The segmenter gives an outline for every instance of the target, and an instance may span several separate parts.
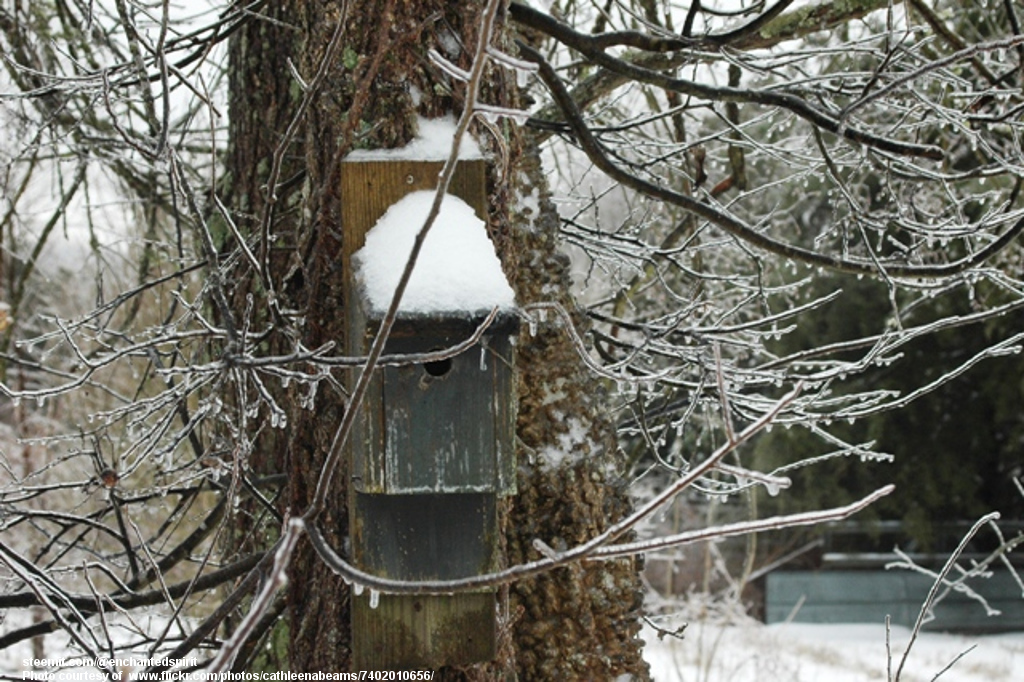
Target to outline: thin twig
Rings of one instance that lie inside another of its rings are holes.
[[[947,576],[965,550],[970,541],[984,525],[999,518],[999,512],[991,512],[975,522],[971,528],[961,540],[957,547],[950,556],[935,580],[921,608],[912,630],[910,638],[896,671],[893,682],[898,682],[911,650],[920,632],[930,613],[933,604],[940,588],[944,583]]]

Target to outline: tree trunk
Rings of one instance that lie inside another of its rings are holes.
[[[341,44],[287,152],[274,208],[271,277],[286,306],[305,319],[299,330],[306,348],[334,340],[343,348],[342,308],[344,275],[340,270],[338,163],[350,149],[401,147],[415,135],[417,118],[460,113],[462,88],[428,60],[430,47],[466,70],[478,38],[477,20],[483,3],[436,0],[349,1]],[[598,396],[564,329],[552,320],[532,336],[523,333],[519,347],[519,438],[522,443],[518,496],[507,505],[506,536],[509,563],[538,558],[531,544],[535,537],[555,546],[580,543],[628,510],[629,501],[608,472],[614,470],[615,433],[601,417]],[[501,660],[492,665],[445,673],[444,678],[491,678],[517,671],[519,679],[606,680],[627,672],[646,677],[637,638],[640,591],[637,566],[630,560],[565,569],[510,587]],[[292,0],[266,4],[262,20],[249,21],[232,41],[229,194],[239,223],[251,234],[259,230],[273,153],[304,95],[289,66],[289,59],[306,84],[312,83],[346,3]],[[521,303],[555,299],[571,310],[567,259],[557,252],[557,214],[545,198],[539,215],[515,215],[515,197],[547,192],[535,153],[522,157],[523,137],[509,121],[496,126],[504,139],[498,144],[482,129],[476,131],[479,142],[493,152],[489,184],[489,231]],[[294,559],[288,596],[289,668],[295,671],[342,671],[350,668],[349,591],[304,544]],[[330,443],[345,408],[343,397],[333,387],[321,386],[314,411],[302,409],[296,396],[286,396],[289,430],[286,442],[261,441],[252,466],[265,472],[282,471],[288,476],[282,504],[298,515],[307,508]],[[344,471],[335,474],[331,506],[319,521],[334,547],[344,548],[347,519]],[[483,97],[488,103],[515,107],[517,99],[514,76],[497,67],[490,69]],[[503,26],[494,42],[513,51]],[[261,293],[250,283],[238,299],[242,306],[245,292]],[[269,342],[287,346],[287,338]],[[550,456],[560,448],[565,458]]]

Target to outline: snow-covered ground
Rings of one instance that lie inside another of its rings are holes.
[[[769,626],[750,621],[739,624],[706,624],[690,621],[681,640],[667,636],[660,638],[654,629],[645,627],[646,653],[654,680],[664,682],[884,682],[894,678],[911,634],[907,628],[893,627],[890,634],[892,658],[890,679],[884,625],[791,623]],[[938,678],[939,682],[1024,682],[1024,633],[978,636],[965,636],[925,632],[915,641],[899,679],[903,682],[925,682],[933,680],[959,656],[960,660]]]
[[[813,625],[796,623],[767,626],[736,612],[723,614],[718,605],[711,605],[710,611],[717,622],[713,624],[690,618],[681,640],[668,636],[660,638],[654,628],[645,627],[646,655],[656,682],[888,682],[885,626],[881,625]],[[938,682],[1024,682],[1024,632],[983,636],[962,636],[925,632],[917,639],[899,680],[903,682],[929,682],[959,656],[963,655],[950,670],[938,677]],[[24,660],[34,655],[29,641],[0,651],[0,677],[20,679]],[[891,628],[892,674],[896,671],[911,632],[906,627]],[[54,633],[46,637],[46,645],[37,652],[46,657],[59,657],[71,651],[66,634]],[[0,623],[0,634],[29,623],[27,611]],[[160,618],[135,624],[153,632],[162,631]],[[661,628],[675,628],[685,621],[675,618],[657,620]],[[144,648],[133,653],[144,657]]]

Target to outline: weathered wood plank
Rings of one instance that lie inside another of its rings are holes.
[[[507,338],[491,338],[488,349],[475,348],[436,366],[415,366],[388,368],[384,373],[383,401],[388,417],[382,460],[385,471],[385,486],[390,491],[421,492],[462,492],[483,491],[506,492],[501,487],[509,483],[499,461],[511,453],[511,435],[506,427],[508,406],[512,399],[508,365],[511,360],[511,347]],[[420,341],[433,348],[445,348],[462,339],[455,337],[428,337]],[[397,353],[409,348],[405,344],[396,344]]]
[[[431,596],[379,595],[376,609],[370,607],[370,595],[365,593],[354,598],[352,606],[353,670],[414,670],[435,669],[448,665],[458,665],[473,661],[491,661],[496,655],[495,595],[489,592]]]

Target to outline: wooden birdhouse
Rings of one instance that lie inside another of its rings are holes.
[[[514,492],[515,471],[514,442],[515,407],[513,344],[518,327],[513,298],[485,229],[485,169],[483,161],[463,161],[423,249],[353,433],[349,451],[350,531],[353,559],[360,568],[377,575],[403,580],[458,579],[492,571],[501,567],[499,499]],[[365,355],[379,328],[416,235],[429,211],[440,163],[402,160],[346,161],[341,177],[345,244],[352,245],[347,271],[352,274],[346,306],[349,354]],[[353,657],[357,669],[422,669],[490,660],[495,657],[496,592],[488,590],[435,596],[363,595],[353,600]],[[495,308],[498,314],[478,333]]]

